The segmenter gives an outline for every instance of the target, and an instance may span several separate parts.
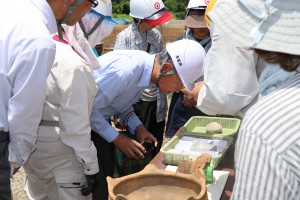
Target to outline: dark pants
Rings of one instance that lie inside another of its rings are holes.
[[[9,138],[9,134],[2,131],[0,131],[0,200],[11,200],[12,198],[10,183],[10,166],[8,160],[8,150]]]
[[[149,102],[141,101],[134,104],[134,110],[136,114],[144,125],[147,130],[155,136],[158,142],[158,146],[155,151],[153,151],[152,157],[154,157],[160,150],[163,140],[163,136],[165,125],[165,120],[161,121],[162,122],[157,122],[156,114],[157,108],[157,101]]]
[[[109,143],[99,135],[99,134],[92,130],[91,133],[91,138],[97,150],[97,154],[100,176],[99,181],[94,187],[92,192],[93,196],[93,200],[107,200],[108,198],[108,188],[106,178],[108,176],[113,177],[114,171],[114,145],[113,143]]]
[[[196,108],[195,107],[189,108],[185,106],[184,106],[182,102],[184,97],[184,93],[180,92],[178,93],[173,93],[169,109],[169,113],[168,118],[167,127],[166,131],[165,136],[169,138],[174,136],[174,135],[178,130],[180,128],[192,117],[195,116],[207,116],[207,115]]]

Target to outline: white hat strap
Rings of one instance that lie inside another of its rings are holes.
[[[260,42],[263,37],[265,33],[260,29],[262,25],[266,20],[269,16],[269,9],[273,1],[274,0],[267,0],[264,2],[264,6],[262,10],[258,9],[251,1],[247,0],[239,0],[240,3],[252,14],[261,20],[259,24],[254,27],[250,33],[250,36],[254,44],[256,44]]]

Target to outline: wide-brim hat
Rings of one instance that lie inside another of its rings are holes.
[[[300,55],[300,0],[230,0],[218,0],[211,11],[207,14],[211,21],[223,31],[231,35],[235,39],[241,41],[244,45],[262,50],[279,52],[296,55]]]
[[[194,9],[196,10],[190,10],[188,14],[185,19],[185,26],[189,28],[207,28],[205,21],[204,23],[205,11],[198,10]]]
[[[163,24],[169,21],[173,18],[173,14],[166,8],[164,8],[160,10],[151,16],[144,19],[143,18],[143,22],[144,22],[150,25],[154,26],[158,26]]]

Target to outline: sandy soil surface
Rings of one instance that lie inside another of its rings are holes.
[[[25,173],[22,167],[16,174],[15,174],[13,179],[11,179],[11,185],[12,189],[13,197],[14,200],[27,200],[28,198],[26,192],[24,191],[25,179]]]

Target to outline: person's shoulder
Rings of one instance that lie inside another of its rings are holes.
[[[73,70],[77,68],[87,67],[90,68],[89,64],[80,56],[72,49],[72,47],[67,44],[64,43],[59,41],[55,41],[56,45],[56,53],[55,60],[54,62],[60,65],[62,65],[64,66],[62,70],[66,71],[71,70]]]
[[[122,62],[121,66],[124,66],[131,63],[131,64],[138,63],[144,60],[146,60],[146,57],[150,55],[147,52],[139,50],[116,50],[109,52],[97,58],[101,66],[101,68],[105,67],[109,65],[118,65]]]
[[[133,30],[132,25],[129,25],[129,26],[121,30],[118,34],[118,36],[126,35],[127,34],[131,32],[133,32]]]
[[[185,34],[182,35],[176,38],[176,41],[184,39],[185,35]]]
[[[282,135],[282,130],[288,130],[284,132],[286,138],[290,134],[292,135],[300,132],[300,127],[298,117],[294,117],[300,115],[300,109],[298,105],[299,100],[300,96],[300,75],[296,75],[288,81],[284,83],[281,87],[271,93],[267,95],[262,98],[249,109],[243,119],[243,127],[254,132],[257,132],[257,135],[261,135],[265,138],[272,137],[277,134]],[[292,130],[291,128],[291,124],[294,124]]]
[[[161,36],[161,34],[159,30],[155,28],[154,28],[148,31],[149,36],[150,35]]]

